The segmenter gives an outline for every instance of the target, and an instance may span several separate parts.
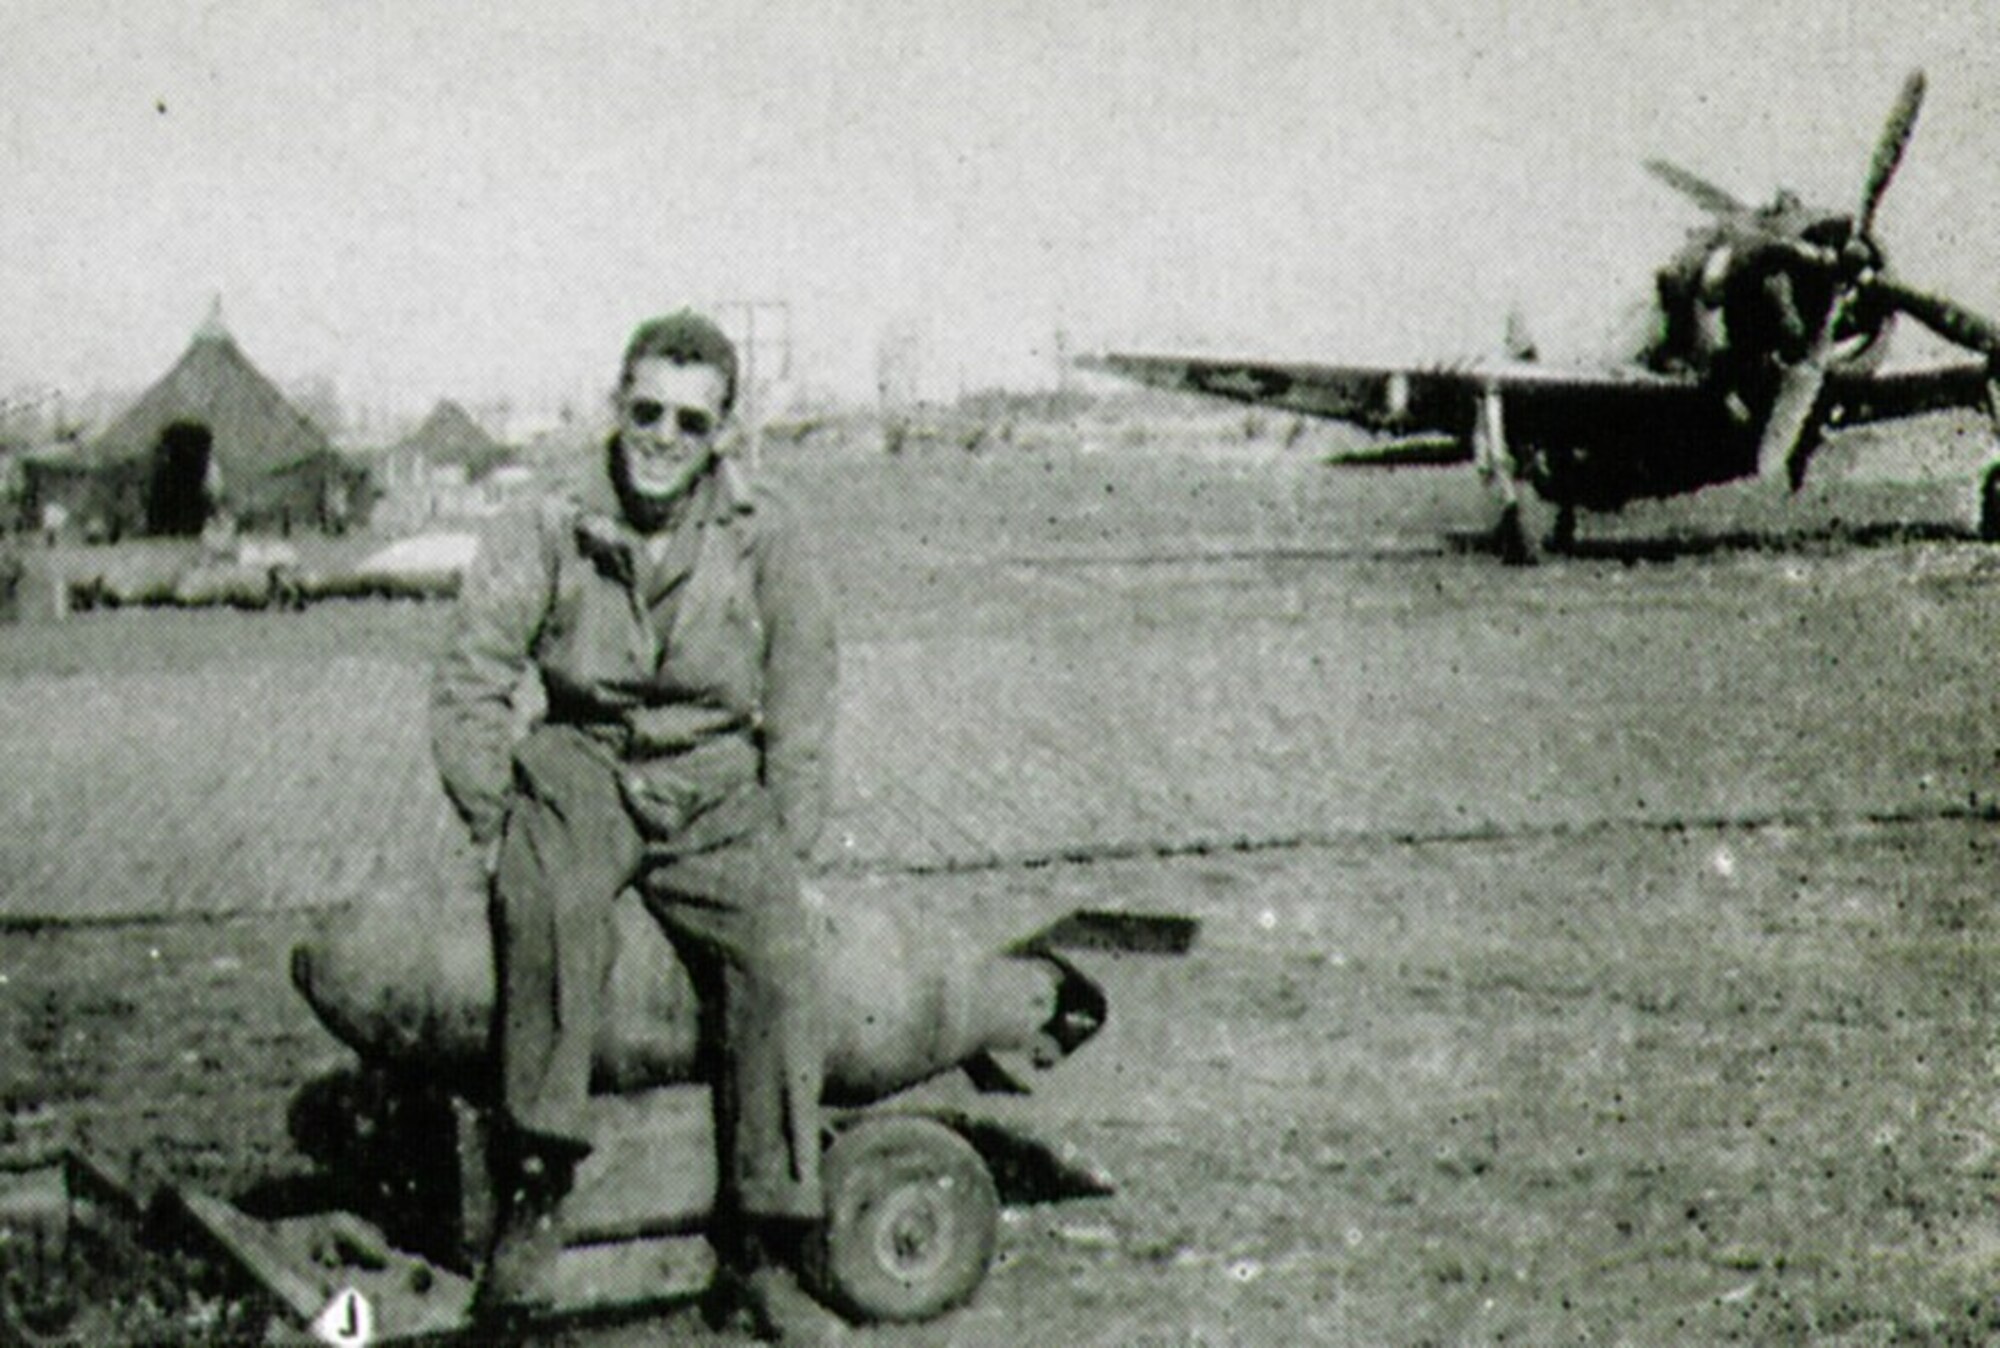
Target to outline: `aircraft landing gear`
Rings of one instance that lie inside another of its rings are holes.
[[[1554,525],[1548,540],[1548,546],[1552,551],[1567,553],[1574,550],[1577,540],[1578,517],[1576,509],[1572,504],[1559,505]]]
[[[1522,503],[1517,500],[1505,503],[1492,535],[1493,548],[1505,565],[1530,566],[1537,564],[1540,558],[1540,541],[1528,520]]]
[[[1481,390],[1473,437],[1474,461],[1479,472],[1501,503],[1501,512],[1492,532],[1492,547],[1504,563],[1517,566],[1534,565],[1540,560],[1541,540],[1529,517],[1529,497],[1506,446],[1503,400],[1498,385],[1490,385]]]
[[[1504,502],[1492,534],[1492,548],[1507,565],[1537,565],[1544,551],[1562,554],[1573,551],[1577,542],[1577,517],[1575,509],[1569,506],[1559,506],[1552,525],[1544,536],[1539,526],[1538,513],[1524,497]]]

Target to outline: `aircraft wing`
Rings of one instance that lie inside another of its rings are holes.
[[[1958,408],[1986,410],[1990,369],[1986,360],[1967,360],[1920,367],[1869,372],[1835,370],[1829,373],[1824,394],[1832,426],[1854,425]]]
[[[1557,433],[1584,428],[1608,416],[1619,422],[1668,412],[1700,391],[1692,377],[1655,374],[1636,367],[1565,367],[1528,361],[1494,360],[1435,366],[1267,361],[1161,354],[1112,353],[1080,359],[1079,365],[1164,388],[1212,395],[1341,421],[1401,438],[1333,457],[1332,463],[1368,465],[1461,462],[1473,459],[1471,440],[1481,394],[1494,389],[1504,397],[1507,418]]]

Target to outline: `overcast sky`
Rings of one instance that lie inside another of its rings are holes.
[[[1109,343],[1365,356],[1470,355],[1494,345],[1515,302],[1554,355],[1588,355],[1697,215],[1639,168],[1646,156],[1671,158],[1752,199],[1783,183],[1847,207],[1902,75],[1922,64],[1932,86],[1909,158],[1878,226],[1900,271],[2000,314],[2000,26],[1987,5],[1659,0],[1612,6],[1560,0],[1204,0],[818,0],[601,0],[485,5],[429,0],[14,1],[0,65],[0,386],[139,387],[175,360],[216,293],[244,349],[280,382],[330,378],[344,399],[419,410],[441,395],[533,406],[602,394],[631,324],[678,302],[756,297],[790,302],[800,377],[853,395],[871,390],[885,333],[914,340],[930,390],[1052,380],[1058,328],[1080,349]]]

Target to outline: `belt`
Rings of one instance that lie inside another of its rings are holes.
[[[754,753],[756,719],[728,709],[678,705],[661,707],[639,707],[605,713],[552,709],[545,719],[548,724],[568,726],[609,747],[623,759],[669,758],[700,752],[715,744],[735,740]]]

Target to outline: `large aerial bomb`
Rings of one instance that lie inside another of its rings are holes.
[[[486,1256],[507,1197],[491,1163],[507,1139],[494,1114],[495,959],[484,903],[465,893],[432,903],[380,901],[341,913],[293,953],[293,980],[328,1029],[359,1054],[360,1062],[305,1082],[289,1109],[294,1142],[322,1168],[324,1208],[265,1193],[255,1214],[194,1191],[173,1191],[178,1213],[288,1312],[296,1328],[353,1325],[356,1306],[369,1307],[378,1339],[397,1343],[477,1331],[470,1278]],[[932,905],[853,894],[831,908],[813,895],[825,981],[826,1101],[835,1106],[866,1105],[956,1067],[982,1090],[1024,1090],[1005,1056],[1017,1052],[1046,1067],[1081,1045],[1105,1023],[1105,994],[1063,957],[1072,949],[1184,954],[1198,927],[1191,918],[1081,910],[1011,940],[993,936],[992,910],[943,914]],[[547,1324],[655,1308],[709,1291],[717,1254],[708,1241],[719,1187],[696,993],[668,938],[632,895],[614,903],[615,952],[594,1052],[589,1151],[562,1201]],[[1005,1119],[907,1101],[892,1109],[832,1109],[823,1121],[825,1221],[800,1254],[812,1292],[856,1320],[921,1321],[964,1303],[985,1276],[997,1244],[1002,1202],[1058,1201],[1112,1192],[1102,1171]],[[0,1295],[0,1341],[15,1326]]]
[[[997,948],[946,926],[943,918],[910,906],[860,898],[834,908],[818,903],[822,917],[820,957],[825,974],[826,1094],[830,1104],[864,1104],[959,1066],[984,1087],[1006,1089],[1012,1080],[994,1055],[1015,1050],[1046,1066],[1095,1034],[1106,1012],[1102,991],[1055,952],[1062,945],[1154,949],[1191,939],[1192,922],[1083,913]],[[352,910],[293,953],[293,980],[326,1027],[373,1067],[406,1070],[475,1097],[490,1093],[495,976],[490,930],[482,904],[418,906],[377,902]],[[700,1079],[697,1001],[691,980],[661,929],[629,894],[615,904],[616,952],[594,1054],[593,1089],[624,1092]]]

